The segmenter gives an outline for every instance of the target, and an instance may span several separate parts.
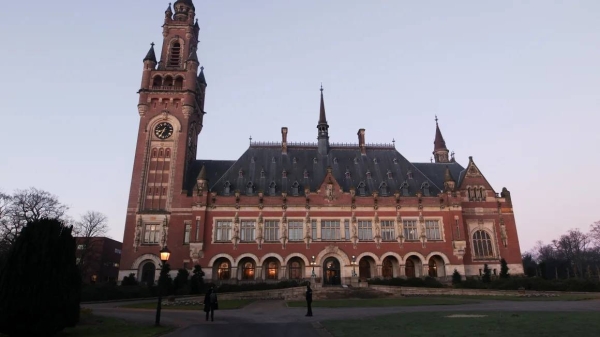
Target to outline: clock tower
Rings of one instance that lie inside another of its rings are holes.
[[[197,138],[202,128],[206,82],[197,55],[198,34],[200,29],[195,16],[195,7],[191,0],[178,0],[165,11],[163,30],[163,40],[158,62],[153,42],[143,62],[143,69],[138,108],[140,119],[130,192],[129,196],[124,241],[129,237],[139,243],[141,233],[153,232],[145,227],[150,223],[157,226],[157,245],[166,245],[168,226],[172,209],[183,207],[187,194],[184,187],[186,174],[196,156]]]

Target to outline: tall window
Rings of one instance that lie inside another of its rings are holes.
[[[273,262],[269,262],[268,265],[267,271],[266,278],[269,279],[275,280],[278,279],[278,268],[277,263]]]
[[[226,241],[230,241],[231,239],[232,222],[230,221],[217,221],[216,226],[216,239],[215,241],[225,242]]]
[[[160,225],[145,225],[145,230],[144,243],[151,244],[157,244],[159,243],[160,235]]]
[[[317,222],[316,220],[312,220],[311,225],[311,236],[313,241],[317,240]]]
[[[295,221],[289,221],[288,223],[288,227],[289,235],[288,233],[289,241],[302,241],[303,239],[303,222],[294,220]]]
[[[405,240],[410,241],[414,241],[418,240],[418,237],[417,224],[416,220],[403,220],[404,234]]]
[[[230,279],[230,266],[229,262],[223,262],[218,265],[217,276],[219,280],[225,280]]]
[[[388,220],[383,220],[385,221],[381,221],[381,232],[382,240],[385,241],[394,241],[395,239],[395,234],[394,221]]]
[[[425,221],[426,229],[426,235],[428,240],[441,240],[441,234],[439,222],[438,220],[427,220]]]
[[[341,238],[340,225],[340,221],[326,220],[322,220],[321,223],[321,240],[340,240]]]
[[[244,242],[250,242],[255,240],[255,222],[253,221],[241,221],[241,223],[240,240]]]
[[[265,220],[264,233],[264,237],[265,241],[277,241],[279,238],[279,222],[274,220],[267,220],[266,222]]]
[[[185,224],[184,235],[184,244],[188,244],[190,243],[191,225],[192,224],[187,223]]]
[[[302,277],[301,266],[299,262],[295,261],[294,261],[290,264],[289,271],[289,278],[292,279],[299,279]]]
[[[171,67],[178,67],[180,66],[181,56],[181,44],[178,42],[174,42],[171,47],[169,61],[168,65]]]
[[[344,223],[345,239],[348,240],[350,239],[350,231],[349,220],[345,220]]]
[[[242,279],[247,280],[248,280],[254,279],[254,264],[251,262],[246,262],[243,264],[242,271]]]
[[[358,223],[358,232],[359,240],[365,240],[365,241],[374,239],[373,238],[372,227],[372,222],[370,221],[359,220]]]
[[[487,232],[483,230],[477,230],[473,235],[473,242],[474,252],[475,258],[493,258],[494,254],[492,246],[492,242],[491,238]]]

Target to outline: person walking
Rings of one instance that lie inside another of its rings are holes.
[[[312,300],[312,290],[310,286],[310,283],[307,284],[306,296],[307,308],[307,312],[306,316],[308,317],[312,317],[313,316],[312,311],[312,306],[311,308]]]
[[[207,292],[205,295],[204,302],[204,310],[206,313],[206,321],[208,321],[209,317],[209,313],[210,315],[211,321],[214,321],[214,310],[218,310],[218,304],[216,292],[212,286]]]

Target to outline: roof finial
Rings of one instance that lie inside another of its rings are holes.
[[[433,163],[433,159],[434,158],[430,157],[430,162]]]
[[[395,138],[393,138],[392,142],[395,149]]]
[[[252,142],[252,136],[250,136],[249,139],[250,145]]]
[[[320,90],[322,93],[324,89],[323,88],[322,81],[321,84]]]
[[[437,115],[435,115],[435,119],[436,125],[438,123],[438,119]]]
[[[155,44],[153,41],[151,44],[151,47],[154,47],[155,45]]]

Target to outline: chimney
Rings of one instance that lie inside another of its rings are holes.
[[[356,134],[358,135],[359,147],[362,155],[366,155],[365,133],[365,129],[359,129],[358,133]]]
[[[281,128],[282,140],[282,154],[287,154],[287,137],[288,129],[287,127],[283,127]]]

